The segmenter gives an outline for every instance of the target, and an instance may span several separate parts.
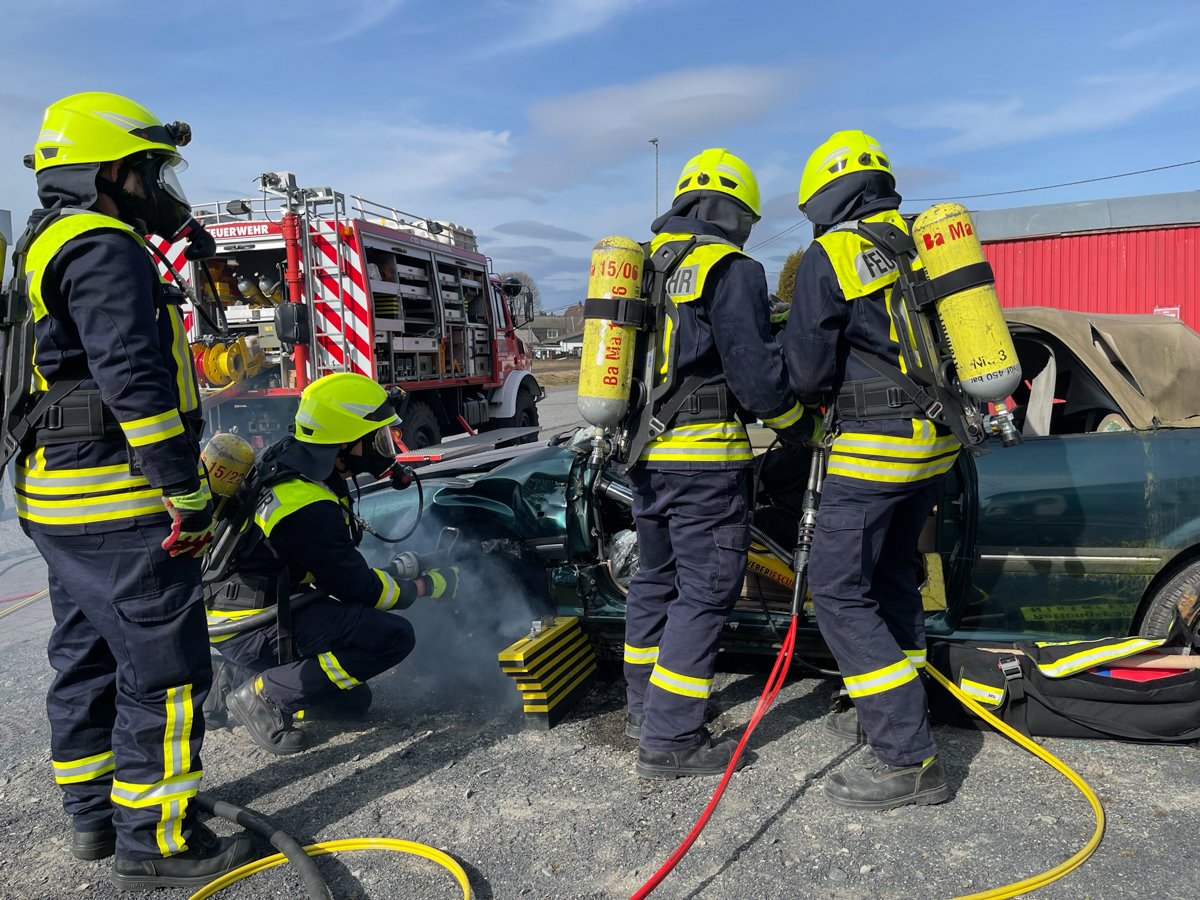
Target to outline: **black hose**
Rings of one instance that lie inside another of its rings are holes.
[[[277,619],[277,606],[272,606],[260,612],[250,616],[240,617],[218,625],[209,625],[208,632],[210,636],[223,636],[237,634],[266,626],[271,624]],[[290,608],[293,613],[308,606],[317,600],[327,598],[326,594],[318,590],[312,590],[293,596],[290,603]]]
[[[217,799],[201,791],[195,797],[197,804],[201,810],[232,822],[265,839],[277,850],[283,854],[297,871],[311,900],[332,900],[332,896],[313,859],[307,855],[301,844],[261,814]]]
[[[357,521],[365,531],[382,542],[395,544],[404,542],[414,534],[423,518],[424,502],[423,486],[418,475],[414,471],[413,476],[418,492],[418,502],[417,515],[415,521],[405,534],[397,538],[385,537],[374,530],[366,520],[356,516]]]
[[[759,576],[756,576],[755,584],[759,601],[764,615],[777,641],[782,645],[783,637],[779,631],[766,603],[762,590]],[[793,653],[792,662],[797,663],[803,668],[826,677],[841,677],[840,672],[836,670],[826,669],[809,662],[802,658],[797,656]]]

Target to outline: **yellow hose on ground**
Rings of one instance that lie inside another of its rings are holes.
[[[962,691],[931,665],[924,667],[928,673],[971,711],[997,730],[1051,766],[1067,778],[1084,796],[1092,806],[1096,820],[1095,830],[1083,848],[1066,861],[1051,869],[1021,881],[1001,887],[958,897],[953,900],[1005,900],[1044,886],[1064,876],[1082,865],[1099,847],[1105,829],[1105,814],[1098,797],[1080,776],[1059,759],[1003,722]]]
[[[464,900],[472,900],[472,894],[468,877],[460,865],[452,858],[443,852],[423,844],[395,839],[377,838],[357,838],[321,842],[304,847],[305,852],[311,857],[331,854],[338,851],[347,851],[384,849],[416,855],[440,864],[454,875],[462,889]],[[264,870],[277,866],[287,861],[285,856],[280,853],[247,864],[215,880],[191,896],[188,900],[205,900],[231,884]]]
[[[0,611],[0,618],[3,618],[32,603],[48,595],[48,590],[45,589]]]

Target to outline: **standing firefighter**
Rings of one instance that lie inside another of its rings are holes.
[[[16,274],[25,278],[6,298],[29,312],[23,328],[11,333],[5,368],[5,453],[17,456],[15,493],[21,524],[46,561],[55,624],[47,653],[57,673],[48,695],[53,770],[73,822],[72,854],[84,860],[116,855],[112,879],[121,889],[201,885],[253,858],[245,838],[217,838],[195,820],[194,798],[201,778],[202,704],[209,689],[210,673],[198,560],[211,536],[212,505],[198,457],[198,395],[176,289],[160,281],[142,234],[194,240],[188,252],[200,257],[207,250],[175,174],[184,165],[176,150],[191,134],[181,122],[165,126],[138,104],[108,93],[72,95],[48,108],[33,157],[42,209],[34,212],[18,249]]]
[[[680,176],[672,208],[652,224],[651,258],[674,256],[678,261],[666,285],[670,326],[658,333],[656,389],[665,384],[674,387],[663,396],[663,431],[647,442],[630,474],[641,566],[630,587],[627,608],[624,665],[628,688],[627,734],[641,738],[636,771],[643,777],[720,774],[729,763],[737,742],[712,739],[703,726],[722,629],[742,587],[750,540],[748,472],[752,464],[751,446],[739,415],[757,416],[792,442],[809,438],[815,425],[790,392],[779,348],[770,335],[767,281],[761,266],[741,251],[760,212],[759,190],[749,166],[723,149],[710,149],[689,161]]]
[[[225,524],[207,564],[205,583],[210,625],[227,625],[276,605],[283,591],[289,596],[312,589],[311,603],[296,608],[280,659],[280,623],[231,635],[212,636],[224,662],[215,689],[218,701],[226,685],[234,689],[224,699],[230,713],[260,747],[278,755],[300,752],[305,746],[304,732],[292,726],[292,716],[338,694],[341,712],[365,712],[371,697],[366,681],[400,663],[414,648],[414,630],[407,620],[389,611],[403,609],[419,596],[450,599],[457,591],[458,569],[433,569],[418,577],[398,580],[384,570],[371,568],[356,548],[363,534],[353,515],[347,480],[362,473],[378,479],[393,471],[393,486],[407,487],[410,470],[397,468],[393,429],[400,425],[393,397],[379,384],[359,374],[339,373],[314,381],[302,392],[294,434],[271,446],[247,476],[234,500],[248,505],[244,529],[229,520],[230,546],[225,546]],[[220,715],[219,701],[209,708]]]
[[[888,222],[907,233],[889,161],[877,141],[857,130],[836,133],[813,153],[805,166],[799,193],[800,208],[813,224],[815,240],[799,262],[791,311],[783,339],[791,385],[804,403],[835,398],[841,429],[833,440],[808,577],[820,628],[839,665],[855,709],[833,716],[828,727],[844,738],[869,741],[877,758],[830,777],[824,793],[836,805],[875,809],[942,802],[948,795],[945,775],[930,728],[920,670],[926,664],[923,612],[914,563],[918,536],[934,504],[942,477],[953,464],[961,445],[948,431],[924,418],[920,408],[866,361],[873,358],[905,371],[898,338],[890,313],[898,267],[855,230],[859,223]]]

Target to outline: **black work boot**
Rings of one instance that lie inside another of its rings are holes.
[[[640,739],[641,733],[641,729],[645,719],[645,714],[635,714],[631,712],[627,712],[625,727],[625,735],[631,738]]]
[[[256,744],[271,753],[278,755],[287,755],[300,752],[306,748],[306,738],[303,732],[292,727],[290,714],[284,713],[270,698],[266,691],[256,686],[260,679],[254,678],[244,683],[228,695],[227,702],[229,712],[236,721],[245,727]]]
[[[258,857],[248,836],[243,834],[218,839],[206,826],[196,823],[186,850],[172,856],[142,861],[124,860],[118,857],[114,861],[111,881],[121,891],[139,890],[143,891],[166,887],[200,888],[221,876],[250,862]]]
[[[337,691],[335,696],[317,703],[296,716],[304,721],[357,721],[366,717],[372,703],[373,695],[368,684],[364,683],[347,691]]]
[[[825,727],[827,731],[840,738],[857,744],[866,743],[866,737],[859,721],[856,709],[852,707],[844,712],[833,712],[825,719]]]
[[[645,778],[674,778],[679,777],[720,775],[724,773],[736,749],[738,742],[730,738],[713,739],[704,729],[699,743],[688,748],[671,751],[652,751],[640,748],[635,769],[638,776]],[[737,770],[754,761],[754,755],[746,751],[739,760]]]
[[[220,730],[228,725],[227,698],[237,684],[237,667],[223,658],[213,655],[213,677],[212,686],[203,706],[203,712],[206,730]]]
[[[943,765],[939,757],[935,756],[920,764],[902,767],[890,766],[871,754],[866,759],[866,763],[831,775],[824,785],[825,797],[835,805],[856,809],[886,810],[911,804],[926,805],[940,803],[949,798],[949,790]]]
[[[88,861],[99,860],[112,856],[115,851],[116,833],[115,828],[110,826],[91,831],[82,831],[72,830],[70,849],[71,854],[78,859]]]

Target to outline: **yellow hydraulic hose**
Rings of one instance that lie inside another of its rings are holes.
[[[1005,900],[1044,886],[1064,876],[1082,865],[1099,847],[1105,829],[1105,814],[1098,797],[1080,776],[1059,759],[1003,722],[962,691],[931,665],[927,665],[924,670],[977,716],[1064,775],[1084,796],[1091,805],[1095,815],[1096,827],[1091,837],[1079,851],[1066,861],[1051,869],[1013,884],[959,897],[954,900]]]
[[[305,852],[311,857],[331,854],[338,851],[370,850],[383,849],[416,855],[440,864],[454,875],[462,889],[464,900],[472,900],[472,893],[467,875],[460,865],[451,857],[439,850],[422,844],[402,840],[379,838],[358,838],[321,842],[304,847]],[[247,864],[215,880],[191,896],[188,900],[205,900],[231,884],[264,870],[287,862],[284,854],[276,854]]]
[[[23,599],[0,611],[0,618],[10,615],[18,610],[39,600],[48,595],[48,590],[44,589],[43,590]]]

